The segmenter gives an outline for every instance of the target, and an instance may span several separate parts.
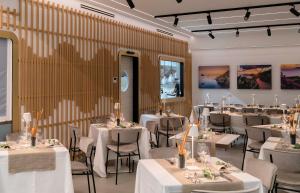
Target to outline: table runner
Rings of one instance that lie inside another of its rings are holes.
[[[8,165],[9,173],[13,174],[22,172],[35,171],[44,171],[55,170],[56,166],[56,155],[55,151],[51,148],[26,148],[22,149],[10,150],[8,152]]]
[[[275,150],[283,151],[292,152],[300,152],[300,149],[295,149],[294,150],[293,145],[285,143],[283,139],[280,139],[280,141],[277,141],[277,143],[275,147]],[[300,141],[300,139],[297,139],[297,141]]]
[[[156,160],[155,160],[158,164],[162,166],[165,170],[178,180],[182,185],[182,193],[189,193],[193,190],[198,189],[204,190],[225,191],[240,190],[244,189],[244,186],[242,181],[233,176],[225,173],[223,179],[210,182],[206,182],[197,184],[192,183],[191,180],[187,179],[184,174],[185,170],[180,169],[174,165],[170,164],[167,160],[160,159]]]

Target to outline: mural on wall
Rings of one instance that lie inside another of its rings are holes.
[[[272,66],[270,65],[239,65],[237,69],[237,88],[240,89],[271,89],[272,87]]]
[[[281,67],[281,89],[300,89],[300,64],[282,64]]]
[[[230,86],[230,79],[229,75],[230,69],[228,65],[223,65],[221,66],[199,66],[198,69],[199,80],[198,81],[198,87],[202,89],[228,89]]]

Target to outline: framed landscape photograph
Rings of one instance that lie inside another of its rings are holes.
[[[281,89],[300,89],[300,64],[282,64],[281,67]]]
[[[272,66],[268,64],[267,65],[263,64],[264,65],[242,65],[238,66],[237,71],[237,88],[240,89],[271,89],[272,87]]]
[[[198,69],[198,73],[199,77],[198,82],[198,87],[201,89],[228,89],[230,86],[230,79],[229,75],[230,70],[229,65],[222,65],[218,66],[199,66]]]

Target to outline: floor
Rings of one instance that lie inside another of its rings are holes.
[[[118,178],[118,185],[115,185],[115,175],[111,175],[107,178],[101,178],[97,176],[96,177],[95,179],[96,183],[96,189],[98,193],[134,193],[135,177],[135,173],[130,173],[132,174],[120,174]],[[226,150],[217,148],[217,157],[238,167],[241,168],[242,162],[243,153],[242,152],[242,140],[240,140],[231,148]],[[88,191],[87,180],[85,176],[73,176],[73,180],[75,191],[75,193],[88,193]]]

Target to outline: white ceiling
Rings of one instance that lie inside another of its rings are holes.
[[[199,29],[205,29],[231,27],[237,27],[255,25],[260,25],[288,23],[293,23],[300,22],[300,18],[293,15],[289,12],[290,6],[282,7],[267,8],[251,10],[251,15],[249,21],[244,21],[245,10],[237,11],[217,13],[212,13],[211,16],[213,21],[213,25],[208,25],[206,18],[207,14],[184,16],[179,17],[179,23],[177,27],[173,27],[174,17],[166,18],[154,19],[153,16],[163,14],[167,14],[196,11],[203,11],[207,10],[240,7],[269,4],[292,2],[298,2],[300,1],[284,0],[211,0],[184,0],[179,4],[174,0],[133,0],[136,9],[132,10],[128,7],[126,0],[88,0],[93,1],[110,6],[134,16],[151,21],[169,28],[170,29],[192,35],[189,31]],[[300,11],[300,5],[296,5],[296,9]]]

